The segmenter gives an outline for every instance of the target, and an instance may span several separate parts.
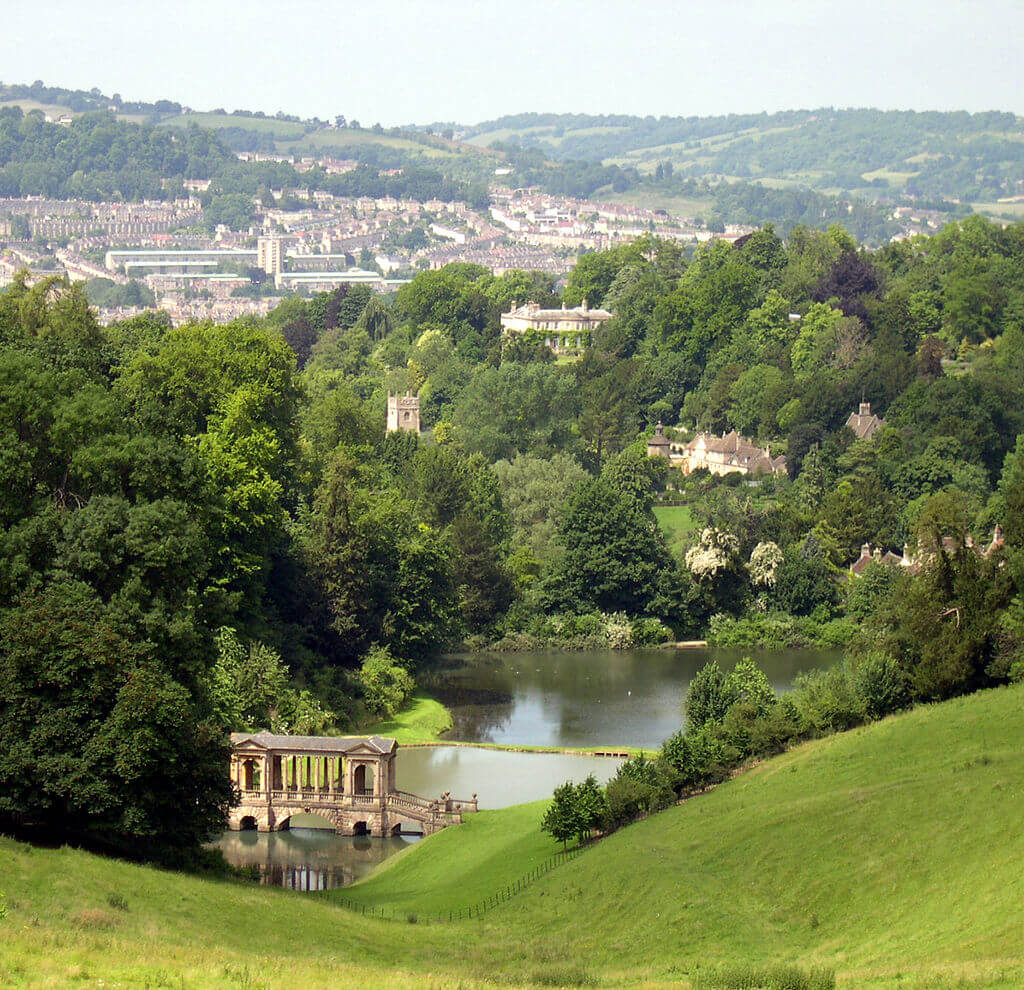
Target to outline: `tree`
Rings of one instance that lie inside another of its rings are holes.
[[[593,830],[599,827],[603,820],[606,812],[606,799],[594,775],[590,774],[585,780],[576,786],[575,791],[576,812],[578,819],[579,832],[577,832],[577,839],[581,843],[589,838]]]
[[[572,781],[568,781],[555,788],[552,800],[545,812],[541,822],[541,829],[551,835],[557,841],[562,843],[564,850],[569,839],[579,836],[583,829],[577,805],[576,788]]]
[[[213,719],[228,731],[259,730],[281,731],[284,727],[282,708],[286,705],[285,694],[288,678],[288,668],[282,664],[279,654],[262,643],[250,642],[247,646],[242,643],[233,629],[222,627],[216,634],[217,659],[209,674],[208,691]]]
[[[394,319],[389,308],[380,295],[374,294],[367,302],[355,324],[356,328],[365,331],[371,340],[375,342],[381,341],[394,330]]]
[[[410,698],[415,685],[412,677],[402,664],[396,661],[387,648],[373,647],[363,659],[360,667],[359,678],[367,708],[378,717],[392,717],[403,708]]]
[[[726,676],[715,660],[710,660],[701,668],[690,682],[684,701],[684,713],[689,734],[698,732],[706,725],[720,722],[726,715],[731,703],[731,695],[727,687]]]
[[[227,772],[229,754],[226,736],[203,718],[192,693],[154,660],[151,649],[126,632],[116,614],[82,583],[67,581],[49,585],[23,597],[0,615],[0,780],[0,820],[13,826],[45,823],[63,835],[88,834],[143,840],[149,848],[194,848],[221,828],[233,793]]]
[[[606,479],[596,479],[585,484],[568,503],[556,536],[563,551],[563,557],[554,577],[562,600],[572,608],[587,607],[638,614],[644,612],[656,595],[661,576],[672,567],[663,536],[654,521],[638,507],[633,499],[617,492]]]
[[[802,543],[791,545],[784,553],[776,575],[776,583],[771,598],[778,609],[798,615],[807,615],[820,606],[830,607],[835,603],[836,593],[835,586],[829,566],[822,549],[813,536],[809,534]]]

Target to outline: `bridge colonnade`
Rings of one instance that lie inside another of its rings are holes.
[[[288,828],[291,816],[298,813],[316,814],[328,820],[339,834],[391,835],[406,831],[429,833],[462,821],[462,813],[477,810],[476,798],[462,802],[446,794],[435,801],[397,790],[395,775],[396,740],[377,737],[308,737],[258,733],[232,733],[231,776],[239,791],[241,801],[229,814],[229,828],[273,831]]]

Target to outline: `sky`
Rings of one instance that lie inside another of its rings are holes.
[[[574,0],[390,0],[386,3],[315,0],[177,0],[164,4],[148,0],[6,0],[0,43],[0,76],[5,84],[34,82],[120,94],[126,99],[173,99],[197,109],[238,108],[332,118],[340,113],[365,125],[454,121],[466,124],[527,111],[703,116],[825,106],[924,109],[1008,110],[1024,115],[1024,80],[1018,68],[1024,0],[844,0],[660,0],[638,4]]]

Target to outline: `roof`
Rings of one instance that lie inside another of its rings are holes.
[[[684,451],[694,452],[702,445],[707,452],[723,455],[722,460],[727,465],[746,469],[752,473],[768,473],[786,471],[786,458],[782,456],[771,457],[770,448],[762,448],[734,431],[720,437],[701,432],[684,446]]]
[[[851,413],[847,420],[845,425],[850,428],[859,439],[869,438],[886,424],[884,420],[874,414],[870,413],[870,404],[862,403],[860,411]]]
[[[238,732],[231,733],[230,739],[233,746],[238,747],[248,744],[265,749],[282,749],[344,754],[359,751],[370,751],[383,755],[394,751],[397,745],[396,740],[377,736],[365,737],[352,737],[298,736],[273,734],[265,731],[252,733]]]
[[[587,308],[585,303],[578,307],[567,309],[542,309],[532,302],[517,307],[513,305],[508,313],[500,314],[504,317],[524,317],[532,319],[552,320],[589,319],[600,321],[612,318],[613,314],[603,308],[593,309]]]

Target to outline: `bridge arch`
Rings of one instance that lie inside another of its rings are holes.
[[[417,835],[424,836],[426,832],[423,822],[406,819],[396,820],[389,831],[391,836],[411,835]]]
[[[338,824],[338,816],[329,810],[312,809],[308,811],[295,811],[282,818],[275,827],[277,831],[287,831],[293,828],[301,828],[331,830],[337,830]],[[320,820],[318,824],[303,822],[296,824],[292,820],[298,816]]]
[[[258,824],[256,817],[252,815],[243,815],[239,821],[239,830],[244,831],[248,831],[257,830]]]

